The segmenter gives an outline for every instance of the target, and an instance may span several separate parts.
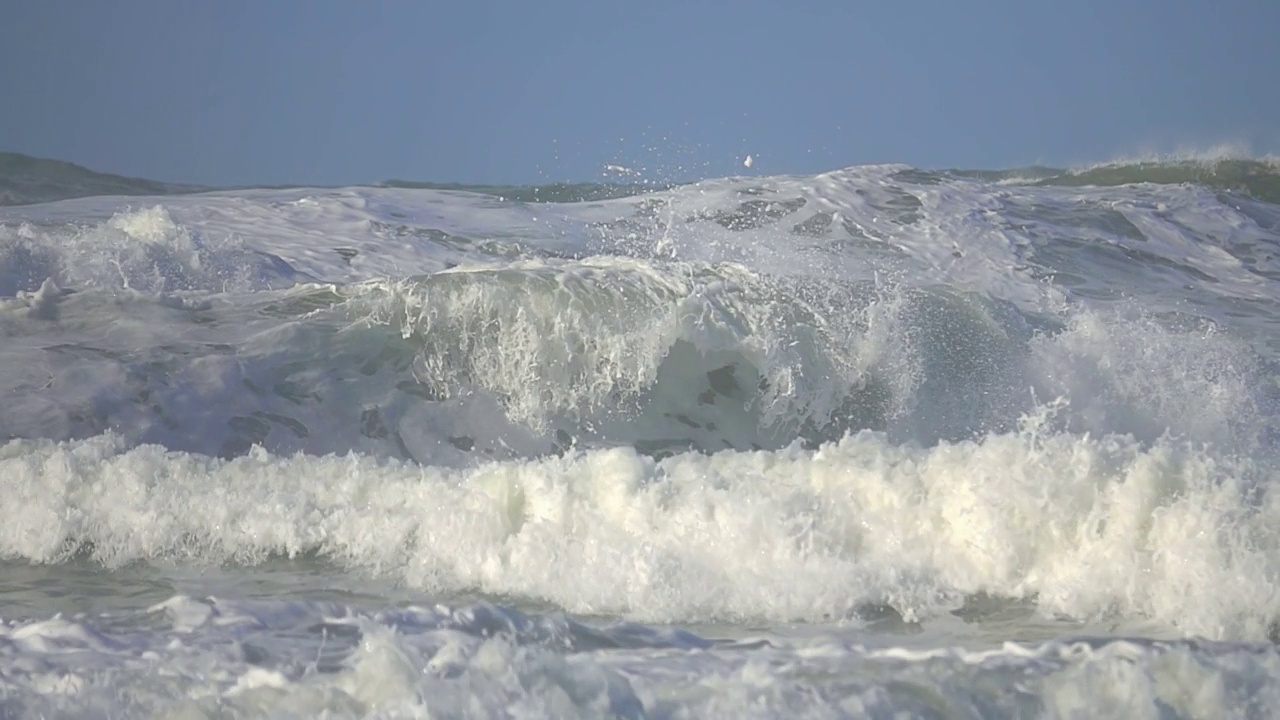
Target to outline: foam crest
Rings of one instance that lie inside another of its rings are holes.
[[[611,258],[597,258],[566,264],[513,265],[502,269],[435,274],[406,285],[363,287],[350,308],[369,307],[371,321],[393,326],[416,349],[415,376],[439,395],[448,396],[484,389],[504,399],[512,418],[537,428],[555,415],[582,420],[612,413],[633,421],[652,392],[709,393],[756,405],[762,426],[809,416],[824,422],[833,411],[826,398],[840,399],[846,388],[862,380],[853,333],[857,305],[867,305],[855,288],[818,287],[810,294],[798,285],[764,278],[739,266],[653,263]],[[829,309],[843,300],[852,312],[843,318]],[[700,404],[714,405],[705,394]],[[659,389],[667,381],[678,387]]]
[[[1280,612],[1274,527],[1280,508],[1267,488],[1275,479],[1273,471],[1166,441],[1147,448],[1128,438],[1045,434],[1034,421],[1021,432],[925,449],[893,444],[870,432],[819,449],[675,456],[661,463],[623,448],[450,471],[358,457],[275,457],[259,450],[229,462],[147,446],[129,449],[110,435],[70,444],[13,441],[0,450],[4,495],[21,503],[0,535],[4,557],[53,563],[84,554],[110,566],[149,559],[258,563],[272,556],[314,553],[343,564],[393,576],[433,592],[476,591],[550,601],[573,612],[619,614],[654,621],[755,618],[777,622],[853,619],[868,606],[887,605],[909,620],[949,612],[976,594],[1032,599],[1043,612],[1084,620],[1111,616],[1150,619],[1183,632],[1223,638],[1263,638]]]
[[[1228,161],[1256,161],[1262,163],[1274,163],[1278,160],[1275,156],[1258,154],[1245,143],[1235,142],[1224,142],[1204,147],[1184,146],[1167,151],[1151,150],[1144,152],[1125,154],[1100,162],[1082,164],[1074,167],[1075,171],[1085,171],[1098,168],[1143,165],[1149,166],[1199,164],[1206,166]]]
[[[290,286],[300,277],[286,262],[269,254],[251,251],[234,237],[208,238],[177,223],[165,208],[159,205],[139,210],[120,210],[105,222],[87,227],[21,224],[16,227],[0,226],[0,295],[34,290],[49,278],[67,288],[135,291],[150,294],[199,291],[216,293]]]
[[[1249,453],[1273,457],[1280,410],[1280,388],[1265,381],[1271,371],[1260,356],[1217,324],[1186,317],[1170,323],[1127,307],[1104,313],[1084,312],[1072,315],[1061,334],[1035,337],[1029,345],[1039,397],[1069,397],[1071,407],[1060,416],[1064,427],[1083,432],[1121,432],[1151,443],[1164,434],[1213,444],[1228,452]]]
[[[1183,439],[1223,444],[1235,452],[1253,452],[1275,434],[1280,395],[1265,382],[1267,367],[1255,351],[1214,322],[1192,317],[1162,318],[1128,305],[1104,311],[1079,310],[1063,317],[1026,314],[1010,304],[947,288],[881,288],[759,275],[737,266],[641,262],[613,258],[436,275],[408,284],[366,286],[343,307],[399,331],[414,353],[413,377],[435,397],[464,397],[481,389],[499,401],[509,418],[539,432],[550,427],[582,439],[634,443],[674,420],[695,431],[683,447],[781,447],[797,437],[816,443],[862,429],[886,430],[894,439],[931,444],[1009,430],[1037,401],[1062,397],[1069,402],[1060,419],[1075,432],[1128,434],[1150,443],[1166,432]]]

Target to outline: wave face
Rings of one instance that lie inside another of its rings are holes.
[[[981,171],[953,171],[940,174],[1041,186],[1092,187],[1115,187],[1140,184],[1167,185],[1193,184],[1210,189],[1246,195],[1272,204],[1280,202],[1280,163],[1274,158],[1252,159],[1225,153],[1198,157],[1153,158],[1110,162],[1068,169],[1035,166],[1013,170]]]
[[[1177,160],[1065,170],[927,171],[901,166],[856,167],[809,177],[727,178],[647,191],[606,186],[249,189],[133,199],[90,197],[0,211],[0,462],[0,562],[22,585],[0,617],[0,654],[23,673],[0,698],[17,712],[66,712],[101,702],[122,712],[231,707],[253,715],[297,706],[356,716],[433,697],[455,697],[465,680],[481,713],[731,714],[915,713],[1070,716],[1106,693],[1128,714],[1260,716],[1242,697],[1275,695],[1280,614],[1280,382],[1280,210],[1269,160]],[[139,657],[164,657],[175,673],[151,694],[112,695],[99,676],[59,664],[52,648],[69,647],[139,688],[148,682]],[[105,588],[72,620],[48,618],[61,586]],[[1169,694],[1195,676],[1223,691],[1195,699]],[[1007,671],[1029,679],[1020,693],[991,691]],[[715,705],[705,683],[720,683],[742,701]],[[209,666],[224,680],[200,686]]]

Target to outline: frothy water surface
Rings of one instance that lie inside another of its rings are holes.
[[[1187,161],[1059,171],[933,172],[898,166],[857,167],[811,177],[725,178],[638,194],[576,185],[538,189],[431,187],[245,190],[128,198],[99,196],[0,209],[0,498],[0,717],[260,716],[1007,717],[1265,717],[1280,698],[1280,501],[1277,497],[1280,222],[1274,166],[1266,161]]]

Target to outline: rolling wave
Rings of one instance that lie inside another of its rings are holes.
[[[987,173],[868,165],[809,176],[712,178],[684,185],[552,185],[522,188],[390,183],[377,187],[192,190],[94,175],[80,168],[0,157],[0,195],[13,202],[92,196],[0,208],[0,572],[0,715],[483,714],[662,716],[1000,715],[1267,716],[1280,682],[1280,215],[1272,160],[1218,155]]]

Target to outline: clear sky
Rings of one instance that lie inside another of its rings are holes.
[[[925,167],[1008,167],[1034,163],[1071,164],[1155,151],[1234,144],[1262,153],[1280,152],[1280,0],[1114,0],[836,1],[509,0],[360,2],[354,0],[10,0],[0,5],[0,149],[70,160],[103,171],[167,180],[217,184],[366,182],[390,178],[493,183],[599,179],[606,163],[644,168],[651,179],[678,179],[744,173],[810,173],[861,163],[902,162]],[[758,160],[749,171],[740,164],[748,153]]]

